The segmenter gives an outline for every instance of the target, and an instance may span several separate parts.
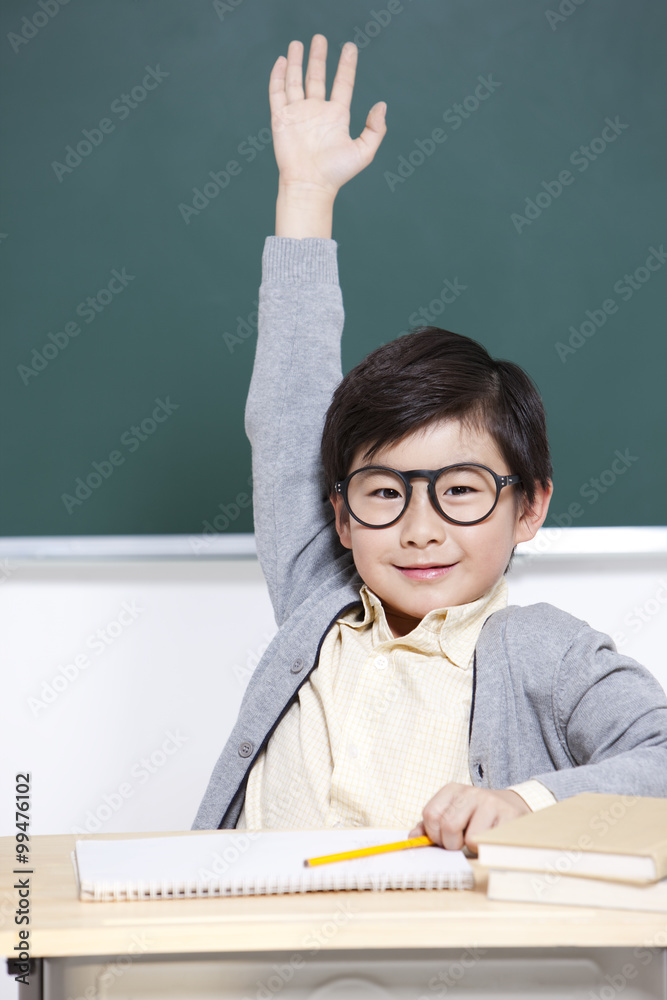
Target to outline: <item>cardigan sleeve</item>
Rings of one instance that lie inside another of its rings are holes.
[[[313,238],[299,239],[268,237],[265,244],[259,303],[257,350],[245,413],[245,427],[252,449],[254,527],[258,555],[279,626],[334,570],[352,562],[351,553],[342,546],[336,533],[333,509],[324,489],[320,457],[321,436],[326,411],[341,377],[340,345],[344,316],[338,276],[335,240]]]
[[[597,792],[667,797],[667,697],[655,677],[636,661],[616,651],[612,639],[584,624],[575,636],[554,675],[552,691],[552,707],[558,738],[573,767],[531,776],[541,782],[559,799],[583,792]]]

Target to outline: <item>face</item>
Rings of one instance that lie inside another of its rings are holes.
[[[333,495],[332,500],[336,513],[336,527],[343,546],[352,550],[356,567],[365,584],[382,600],[388,623],[394,636],[406,635],[432,610],[465,604],[479,599],[502,577],[515,545],[533,537],[546,517],[551,491],[539,490],[532,511],[521,511],[512,492],[517,488],[510,485],[502,489],[495,509],[485,521],[475,525],[454,525],[445,520],[433,506],[427,492],[427,479],[413,479],[409,506],[398,522],[386,528],[368,528],[349,516],[346,522],[342,515],[345,507],[341,496]],[[410,434],[398,443],[383,448],[369,461],[362,461],[363,448],[356,452],[349,473],[370,464],[382,465],[402,471],[413,469],[436,469],[458,463],[481,463],[500,475],[512,475],[517,470],[509,469],[490,433],[469,428],[457,420],[447,420]]]

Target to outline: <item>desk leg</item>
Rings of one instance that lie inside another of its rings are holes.
[[[28,980],[28,985],[18,982],[18,996],[19,1000],[43,1000],[43,958],[31,958],[29,961],[29,972],[25,975]],[[7,971],[8,975],[14,977],[23,973],[23,967],[26,963],[22,963],[15,959],[7,959]]]

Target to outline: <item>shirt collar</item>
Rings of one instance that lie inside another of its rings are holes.
[[[338,620],[355,629],[361,629],[371,625],[373,633],[373,644],[392,641],[406,643],[411,635],[418,641],[418,633],[427,630],[438,643],[442,651],[457,667],[466,668],[470,665],[475,644],[485,620],[490,614],[507,606],[508,587],[505,578],[501,579],[478,600],[462,605],[436,609],[428,613],[410,634],[399,639],[394,638],[388,625],[382,600],[364,584],[360,589],[364,618],[357,618],[358,610]],[[350,620],[354,614],[356,620]]]

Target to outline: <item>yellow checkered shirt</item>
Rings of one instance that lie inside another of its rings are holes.
[[[334,622],[322,645],[319,661],[249,772],[244,806],[236,828],[263,829],[368,826],[411,829],[421,818],[425,804],[449,781],[472,785],[468,763],[468,733],[472,694],[473,654],[485,618],[507,605],[507,586],[503,577],[485,596],[470,604],[431,611],[409,635],[394,638],[380,600],[365,584],[360,591],[364,615],[360,620],[358,609],[352,609]],[[540,781],[527,781],[513,787],[533,810],[557,801]]]

